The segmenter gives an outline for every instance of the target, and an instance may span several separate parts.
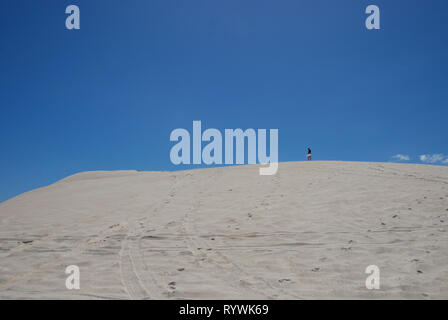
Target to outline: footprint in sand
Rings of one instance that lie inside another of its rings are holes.
[[[176,289],[176,282],[173,281],[169,283],[168,282],[168,286],[171,287],[169,288],[173,290]]]

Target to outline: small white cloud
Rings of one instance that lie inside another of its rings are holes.
[[[395,154],[397,155],[392,156],[392,159],[399,161],[410,161],[410,157],[407,155],[399,154]]]
[[[447,157],[442,154],[423,154],[425,155],[420,155],[420,161],[427,163],[436,163],[440,162],[446,164],[448,164],[448,157]]]

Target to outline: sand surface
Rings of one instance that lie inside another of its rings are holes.
[[[277,176],[259,176],[257,165],[170,172],[139,172],[135,171],[89,172],[74,175],[47,187],[31,191],[0,204],[0,299],[337,299],[448,299],[448,168],[439,166],[381,163],[329,162],[308,162],[280,163]],[[80,267],[81,290],[67,290],[65,269],[69,264]],[[377,265],[380,269],[380,290],[368,290],[365,286],[367,265]]]

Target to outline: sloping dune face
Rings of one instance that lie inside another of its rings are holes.
[[[64,179],[50,186],[23,194],[0,205],[0,299],[230,299],[347,299],[429,299],[448,299],[448,167],[381,163],[326,162],[299,162],[295,163],[281,163],[275,176],[259,176],[257,166],[244,166],[173,172],[87,172]],[[66,266],[77,265],[80,271],[80,290],[66,288]],[[380,289],[366,289],[366,268],[371,265],[378,266]]]

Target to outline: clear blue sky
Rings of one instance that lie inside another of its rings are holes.
[[[34,188],[43,186],[80,171],[128,169],[149,170],[170,170],[195,168],[170,164],[169,152],[174,143],[169,141],[170,132],[177,127],[191,130],[193,120],[201,120],[206,128],[279,128],[279,161],[304,160],[306,146],[311,146],[315,160],[390,161],[394,154],[410,155],[410,162],[419,162],[420,154],[447,154],[448,84],[448,0],[394,0],[290,0],[200,0],[179,1],[163,0],[68,0],[11,0],[0,2],[0,201]],[[381,30],[368,31],[365,27],[365,7],[374,3],[381,8]],[[65,6],[77,4],[81,12],[81,30],[71,31],[65,28]]]

